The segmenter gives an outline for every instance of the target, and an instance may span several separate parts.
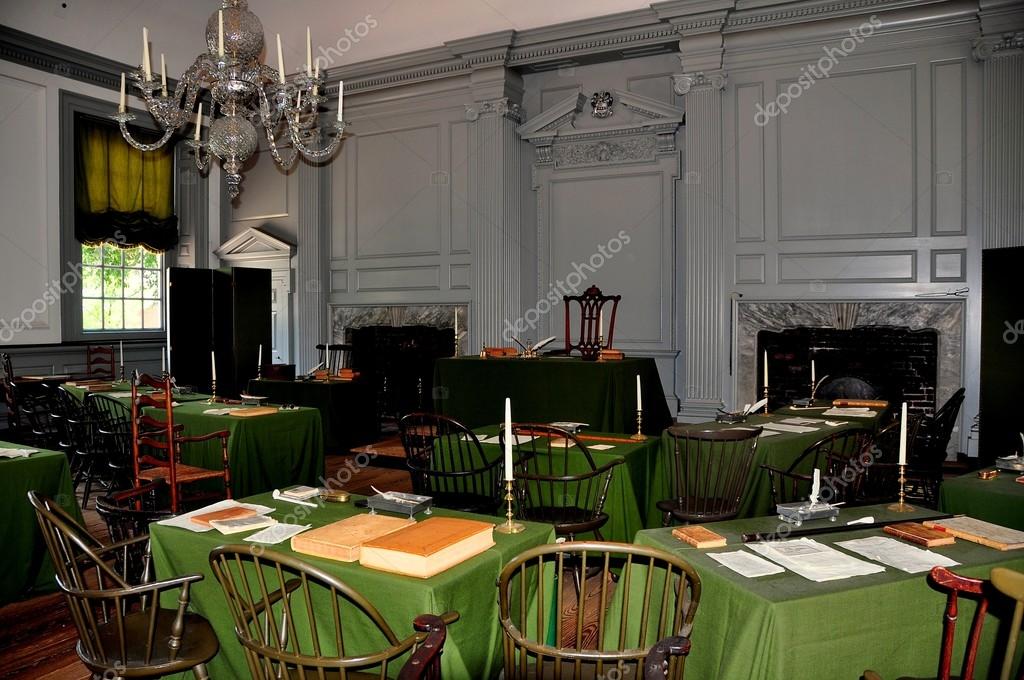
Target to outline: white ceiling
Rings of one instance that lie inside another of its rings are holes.
[[[304,59],[305,26],[311,25],[314,45],[352,47],[343,55],[343,63],[353,63],[440,45],[446,41],[510,29],[520,30],[649,7],[651,0],[249,0],[249,8],[261,18],[268,42],[273,45],[274,33],[281,33],[287,71],[292,72]],[[159,53],[166,53],[169,75],[178,75],[204,47],[203,34],[206,20],[220,5],[219,0],[0,0],[0,23],[33,34],[95,54],[131,64],[141,63],[141,27],[149,27],[155,71],[159,66]],[[366,34],[354,44],[344,39],[347,30]]]

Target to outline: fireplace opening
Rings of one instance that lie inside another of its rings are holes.
[[[769,407],[776,408],[789,404],[795,399],[810,397],[811,390],[811,359],[815,362],[816,378],[820,381],[827,376],[822,388],[833,387],[832,395],[853,397],[863,394],[895,404],[907,402],[909,412],[930,415],[935,411],[938,374],[939,331],[929,328],[916,330],[905,327],[873,325],[841,329],[830,327],[792,327],[780,331],[764,330],[757,332],[757,368],[758,394],[763,394],[763,360],[767,351],[768,363]],[[819,397],[828,396],[819,390]]]

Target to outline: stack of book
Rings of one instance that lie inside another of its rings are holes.
[[[359,560],[362,546],[367,542],[414,524],[414,520],[406,518],[399,518],[382,515],[360,514],[291,537],[291,548],[297,552],[338,561],[351,562]]]
[[[485,551],[494,545],[492,523],[473,520],[444,517],[434,517],[363,543],[359,560],[361,565],[388,572],[421,578],[427,578],[444,571]]]

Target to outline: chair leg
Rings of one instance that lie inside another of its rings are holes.
[[[209,680],[209,676],[205,664],[200,664],[192,668],[192,671],[196,680]]]
[[[664,512],[662,526],[665,527],[669,527],[671,524],[672,517],[670,512]]]

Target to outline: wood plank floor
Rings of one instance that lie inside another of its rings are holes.
[[[90,674],[78,659],[75,649],[78,639],[77,631],[71,621],[62,596],[53,593],[10,604],[0,608],[0,678],[15,680],[89,680]],[[367,462],[365,457],[330,455],[326,457],[325,479],[332,480],[332,487],[345,489],[355,493],[366,494],[372,493],[370,487],[398,491],[412,491],[408,471],[398,467],[359,466]],[[107,529],[90,503],[89,507],[83,512],[87,530],[103,542],[108,540]],[[235,641],[222,641],[222,644],[231,644]]]

